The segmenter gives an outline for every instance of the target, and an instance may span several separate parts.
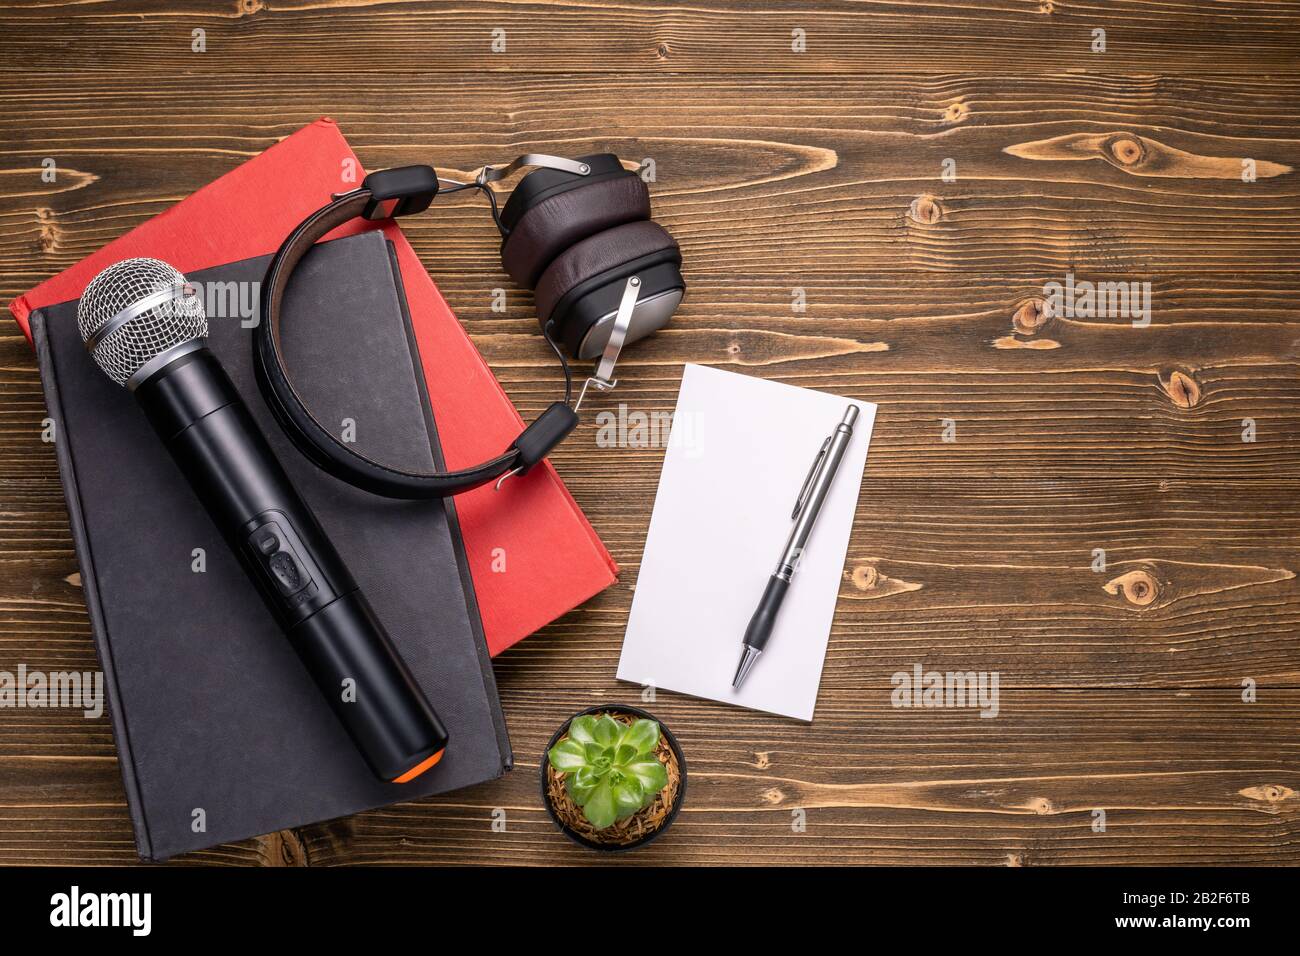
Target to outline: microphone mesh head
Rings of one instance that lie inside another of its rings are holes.
[[[148,258],[135,258],[121,261],[103,270],[88,285],[78,304],[77,322],[84,343],[124,311],[151,297],[157,298],[155,304],[126,320],[96,344],[92,353],[95,362],[117,384],[124,385],[149,361],[174,347],[207,335],[208,329],[201,298],[187,288],[185,277],[173,267],[159,260]]]

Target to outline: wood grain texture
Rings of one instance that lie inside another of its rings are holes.
[[[238,63],[265,73],[400,71],[416,64],[425,72],[603,72],[611,67],[646,74],[787,72],[791,73],[948,72],[957,69],[1015,70],[1029,76],[1041,70],[1158,70],[1164,74],[1227,69],[1249,74],[1294,68],[1300,13],[1292,3],[1178,0],[979,0],[958,4],[935,1],[858,3],[845,0],[793,3],[778,0],[711,0],[690,4],[624,3],[617,0],[447,3],[358,0],[231,0],[218,4],[196,0],[116,0],[110,5],[53,0],[31,8],[11,4],[6,10],[6,51],[15,63],[64,71],[101,65],[142,72],[223,71]],[[192,52],[193,30],[205,30],[206,53]],[[1105,30],[1105,52],[1094,52],[1094,30]],[[803,52],[795,52],[796,30],[803,31]]]
[[[824,692],[812,726],[750,713],[720,714],[715,706],[663,693],[652,707],[676,732],[689,760],[688,800],[672,831],[643,851],[619,858],[619,865],[912,863],[1009,865],[1126,863],[1293,864],[1300,835],[1300,691],[1266,692],[1256,704],[1243,704],[1236,691],[1018,691],[1003,693],[1001,715],[985,721],[971,711],[894,709],[884,688],[847,695]],[[585,681],[531,690],[518,688],[512,650],[497,670],[518,760],[515,770],[492,784],[184,856],[176,864],[334,865],[375,863],[590,864],[591,856],[558,835],[541,807],[536,759],[551,730],[568,714],[594,701],[626,702],[633,693],[612,686],[602,672]],[[7,862],[130,863],[135,855],[113,757],[0,757],[0,857]],[[569,658],[571,636],[546,632],[524,642],[537,654]],[[85,731],[50,727],[30,732],[80,737]],[[1096,810],[1106,810],[1105,832],[1093,832]],[[504,811],[505,831],[493,830],[494,811]],[[807,829],[795,832],[796,811],[803,811]]]
[[[901,270],[951,279],[985,275],[1063,278],[1068,270],[1101,278],[1294,274],[1299,234],[1296,175],[1266,175],[1273,166],[1300,167],[1291,112],[1300,90],[1295,78],[1068,76],[823,77],[651,78],[615,75],[533,79],[474,75],[332,76],[277,80],[277,109],[267,109],[267,80],[260,74],[235,72],[150,80],[147,98],[128,74],[0,74],[9,117],[3,123],[6,172],[0,182],[1,264],[15,294],[42,276],[29,253],[44,253],[43,267],[64,267],[321,114],[333,116],[365,162],[374,166],[427,162],[452,176],[528,147],[559,152],[603,148],[656,161],[655,213],[683,243],[693,275],[763,277],[775,272],[859,280]],[[467,195],[442,202],[436,215],[410,220],[413,239],[435,272],[501,274],[492,261],[498,244],[479,199]],[[1201,163],[1235,158],[1238,168],[1155,178],[1097,159],[1013,155],[1049,137],[1101,134],[1181,150]],[[63,172],[55,188],[42,188],[37,174],[44,158],[55,158]],[[1241,160],[1255,160],[1257,179],[1243,183]],[[943,181],[945,159],[953,161],[954,182]]]
[[[687,360],[849,395],[881,404],[814,721],[810,726],[663,693],[650,706],[680,737],[691,770],[687,805],[669,835],[618,863],[1300,864],[1300,272],[1300,140],[1296,128],[1300,10],[1294,3],[775,3],[726,0],[687,7],[603,3],[56,3],[0,9],[7,59],[0,67],[0,297],[18,295],[320,115],[333,116],[368,167],[431,162],[448,176],[531,147],[564,154],[605,149],[656,161],[655,214],[682,243],[691,290],[672,327],[629,353],[607,411],[670,412]],[[664,450],[600,445],[590,420],[553,456],[559,471],[623,570],[619,583],[504,654],[495,667],[518,764],[501,782],[185,856],[177,865],[580,864],[593,859],[554,832],[542,809],[535,770],[546,738],[568,714],[596,702],[636,702],[638,689],[612,680]],[[34,361],[21,333],[0,323],[0,669],[94,669],[94,654]],[[62,711],[0,710],[0,863],[132,863],[134,850],[108,721]],[[418,252],[526,419],[554,400],[560,379],[532,319],[531,296],[508,283],[495,258],[497,239],[479,201],[461,195],[405,225]],[[1000,714],[891,707],[891,675],[913,666],[1000,673]],[[1044,289],[1067,279],[1150,283],[1150,321],[1051,314]],[[208,53],[189,53],[192,28],[207,30]],[[1089,53],[1092,28],[1106,29],[1107,53]],[[807,53],[789,52],[793,28],[807,30]],[[43,159],[57,160],[58,183],[40,182]],[[506,29],[507,53],[490,52],[495,27]],[[495,288],[506,289],[505,313],[491,311]]]
[[[1249,678],[1270,686],[1300,686],[1300,659],[1293,640],[1300,623],[1300,595],[1294,573],[1300,562],[1299,482],[1129,481],[1119,496],[1108,481],[1019,481],[1010,495],[1005,484],[987,480],[898,482],[875,480],[869,471],[846,564],[833,634],[840,651],[828,657],[822,687],[850,699],[860,686],[889,688],[891,675],[917,661],[943,662],[945,670],[998,670],[1004,687],[1232,688]],[[582,472],[582,433],[556,462],[622,570],[621,581],[563,619],[568,655],[546,655],[544,667],[533,667],[535,641],[526,641],[505,658],[524,668],[514,679],[531,689],[579,684],[614,671],[648,522],[647,508],[628,511],[625,500],[651,500],[659,467],[653,456],[622,449],[610,467],[639,477]],[[0,583],[0,660],[26,661],[42,670],[91,669],[93,656],[70,537],[62,526],[62,501],[56,489],[45,495],[14,496],[0,530],[4,575]],[[1105,549],[1105,569],[1092,570],[1096,548]]]

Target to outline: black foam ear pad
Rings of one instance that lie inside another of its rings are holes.
[[[503,243],[501,254],[504,267],[515,281],[526,287],[533,287],[547,267],[566,250],[582,240],[620,225],[649,219],[650,201],[647,185],[634,173],[625,173],[584,183],[578,176],[572,186],[561,191],[554,190],[525,209]]]
[[[557,305],[572,291],[584,283],[608,274],[611,281],[617,280],[622,267],[655,253],[669,253],[680,263],[679,248],[675,240],[658,224],[648,220],[623,224],[591,236],[575,244],[559,255],[543,273],[537,284],[534,297],[543,328],[551,318],[564,318],[553,314]]]

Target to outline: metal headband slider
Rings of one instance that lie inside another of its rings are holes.
[[[610,335],[606,342],[602,355],[592,376],[588,377],[584,383],[574,407],[575,412],[579,409],[589,387],[594,387],[600,391],[609,391],[617,385],[617,380],[613,378],[613,373],[625,341],[638,300],[641,287],[641,279],[634,275],[628,279],[623,292]]]
[[[480,185],[505,179],[520,169],[528,166],[553,169],[577,175],[585,176],[590,173],[590,165],[578,161],[547,154],[529,153],[520,156],[504,166],[484,165],[475,178],[475,182]]]

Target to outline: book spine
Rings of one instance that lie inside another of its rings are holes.
[[[474,634],[485,692],[488,697],[503,769],[513,768],[513,755],[502,710],[478,600],[469,564],[454,497],[443,499],[471,628]],[[391,241],[386,243],[414,374],[435,468],[446,471],[446,464],[438,433],[406,296],[405,288],[394,245]]]
[[[36,310],[30,314],[30,323],[47,410],[54,425],[56,456],[81,575],[82,589],[89,616],[97,658],[104,675],[107,703],[138,854],[142,860],[155,860],[149,828],[144,813],[127,724],[123,712],[111,644],[102,609],[93,558],[86,533],[75,467],[68,444],[63,438],[64,421],[54,366],[50,356],[42,311]]]

